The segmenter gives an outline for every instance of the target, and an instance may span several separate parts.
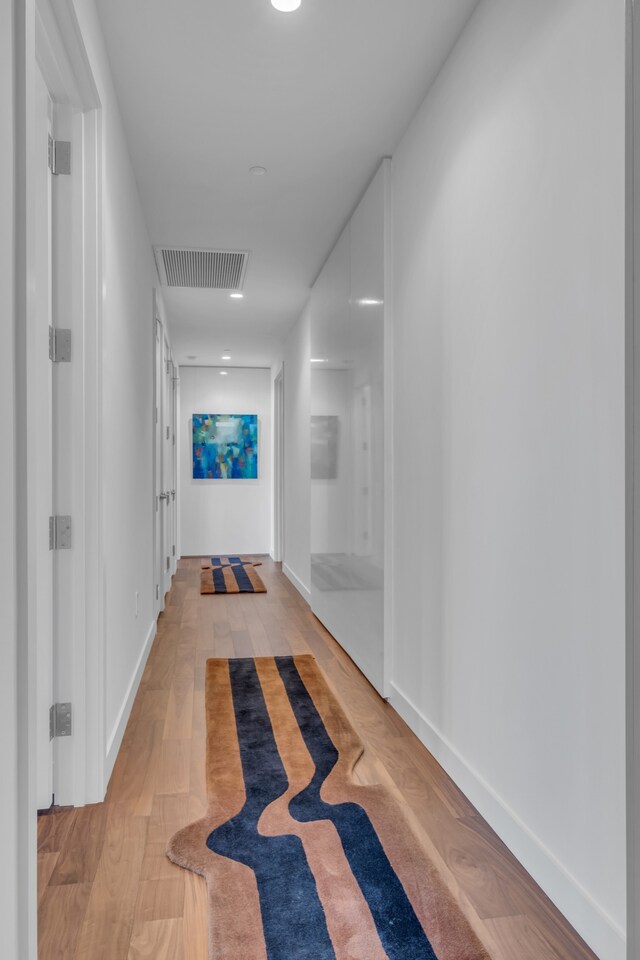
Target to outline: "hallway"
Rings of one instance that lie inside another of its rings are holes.
[[[312,653],[367,749],[355,773],[363,784],[385,782],[404,806],[465,914],[495,960],[637,960],[640,955],[640,624],[640,317],[640,126],[640,6],[628,0],[201,0],[10,0],[0,17],[3,118],[9,138],[0,181],[0,271],[9,364],[3,387],[3,498],[9,505],[2,565],[2,820],[6,828],[0,920],[6,960],[205,960],[207,903],[201,879],[177,869],[164,856],[168,837],[204,813],[206,658]],[[266,596],[199,596],[199,556],[261,556]],[[462,960],[454,941],[435,951],[441,960]],[[432,889],[409,856],[407,873]]]
[[[163,851],[173,833],[205,813],[204,669],[207,658],[313,653],[366,747],[356,772],[361,782],[387,782],[410,812],[412,822],[494,960],[593,960],[593,955],[390,706],[382,701],[271,559],[262,556],[261,573],[269,593],[256,596],[199,596],[199,559],[180,561],[120,750],[105,803],[53,813],[39,818],[39,960],[207,960],[206,901],[204,880],[170,863]]]

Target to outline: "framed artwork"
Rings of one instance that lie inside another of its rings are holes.
[[[193,479],[213,480],[258,479],[258,415],[206,414],[193,414],[192,420]]]

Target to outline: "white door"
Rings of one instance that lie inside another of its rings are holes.
[[[162,611],[166,594],[170,588],[176,553],[176,498],[175,423],[176,410],[175,385],[175,374],[168,341],[162,322],[157,318],[155,322],[155,410],[156,422],[155,465],[155,499],[156,587],[157,609]]]
[[[171,511],[171,548],[172,552],[171,571],[175,573],[177,565],[178,524],[177,493],[178,478],[177,473],[177,422],[178,400],[178,369],[172,362],[171,420],[172,446],[172,483],[170,507]]]
[[[163,496],[161,513],[162,517],[163,565],[163,593],[165,594],[170,590],[172,574],[172,560],[174,552],[173,539],[173,505],[175,501],[175,481],[173,469],[173,451],[174,447],[173,428],[173,367],[168,340],[165,333],[163,337],[163,378],[162,401],[162,476]]]
[[[163,571],[164,556],[163,537],[163,522],[165,502],[163,498],[162,471],[163,443],[162,437],[163,429],[162,415],[163,363],[163,345],[164,339],[162,322],[156,316],[155,323],[155,369],[154,380],[155,432],[154,492],[155,508],[155,591],[156,611],[158,612],[164,608]]]
[[[29,434],[29,465],[27,483],[33,487],[36,508],[32,530],[36,568],[34,573],[37,649],[36,665],[37,679],[37,807],[44,810],[51,805],[54,790],[52,742],[49,733],[50,709],[53,703],[54,624],[53,593],[55,552],[50,548],[49,522],[54,511],[53,476],[53,368],[49,355],[49,328],[53,325],[52,306],[52,179],[48,164],[48,140],[52,133],[53,105],[40,70],[36,68],[36,135],[41,149],[34,194],[35,212],[36,315],[34,319],[35,337],[28,358],[30,383],[27,419]]]
[[[72,529],[64,519],[72,514],[71,502],[74,473],[74,439],[70,425],[74,407],[70,340],[62,350],[62,330],[69,330],[73,313],[72,294],[73,251],[70,234],[73,185],[71,175],[51,172],[51,144],[60,134],[71,145],[70,111],[53,102],[41,71],[36,68],[35,85],[37,156],[34,196],[35,294],[32,341],[29,350],[28,367],[29,389],[27,419],[28,441],[28,482],[31,486],[30,501],[35,507],[30,536],[35,560],[32,588],[35,594],[37,718],[36,748],[37,754],[36,792],[38,809],[48,809],[59,787],[68,794],[69,783],[57,783],[61,757],[68,756],[70,730],[64,733],[59,728],[53,740],[52,709],[58,699],[71,703],[69,656],[64,663],[59,637],[71,637],[73,629],[71,600],[74,587]],[[57,334],[58,351],[52,346]]]

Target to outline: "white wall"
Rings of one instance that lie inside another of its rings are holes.
[[[227,367],[227,376],[221,376],[219,368],[182,366],[180,370],[180,403],[178,441],[178,457],[180,481],[180,551],[182,556],[196,556],[216,554],[268,554],[271,543],[272,483],[271,431],[271,377],[269,369]],[[192,475],[192,451],[191,418],[194,413],[258,414],[258,480],[193,480]]]
[[[102,153],[103,279],[102,323],[103,357],[103,419],[102,442],[104,521],[104,608],[105,612],[107,773],[115,758],[141,670],[154,633],[153,492],[153,384],[154,340],[152,288],[157,282],[150,243],[142,213],[94,0],[73,0],[102,106],[103,149]],[[139,610],[136,618],[135,592],[139,592]]]
[[[395,635],[392,701],[602,960],[622,960],[625,921],[624,666],[624,177],[625,12],[623,0],[482,0],[401,143],[393,160],[395,344]]]
[[[284,489],[285,512],[284,523],[284,548],[283,571],[306,598],[310,598],[310,463],[309,440],[310,408],[310,330],[309,307],[307,306],[285,341],[283,353],[284,365],[285,428],[284,449],[285,468]]]

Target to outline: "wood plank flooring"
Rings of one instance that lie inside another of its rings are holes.
[[[260,572],[269,592],[263,595],[203,596],[199,594],[200,560],[181,560],[158,629],[104,803],[39,818],[39,960],[207,960],[207,918],[204,880],[169,863],[163,850],[170,835],[205,813],[204,674],[206,658],[313,653],[367,748],[356,772],[361,782],[386,782],[400,799],[470,921],[495,960],[596,960],[591,952],[390,706],[382,701],[273,562],[265,557]]]

